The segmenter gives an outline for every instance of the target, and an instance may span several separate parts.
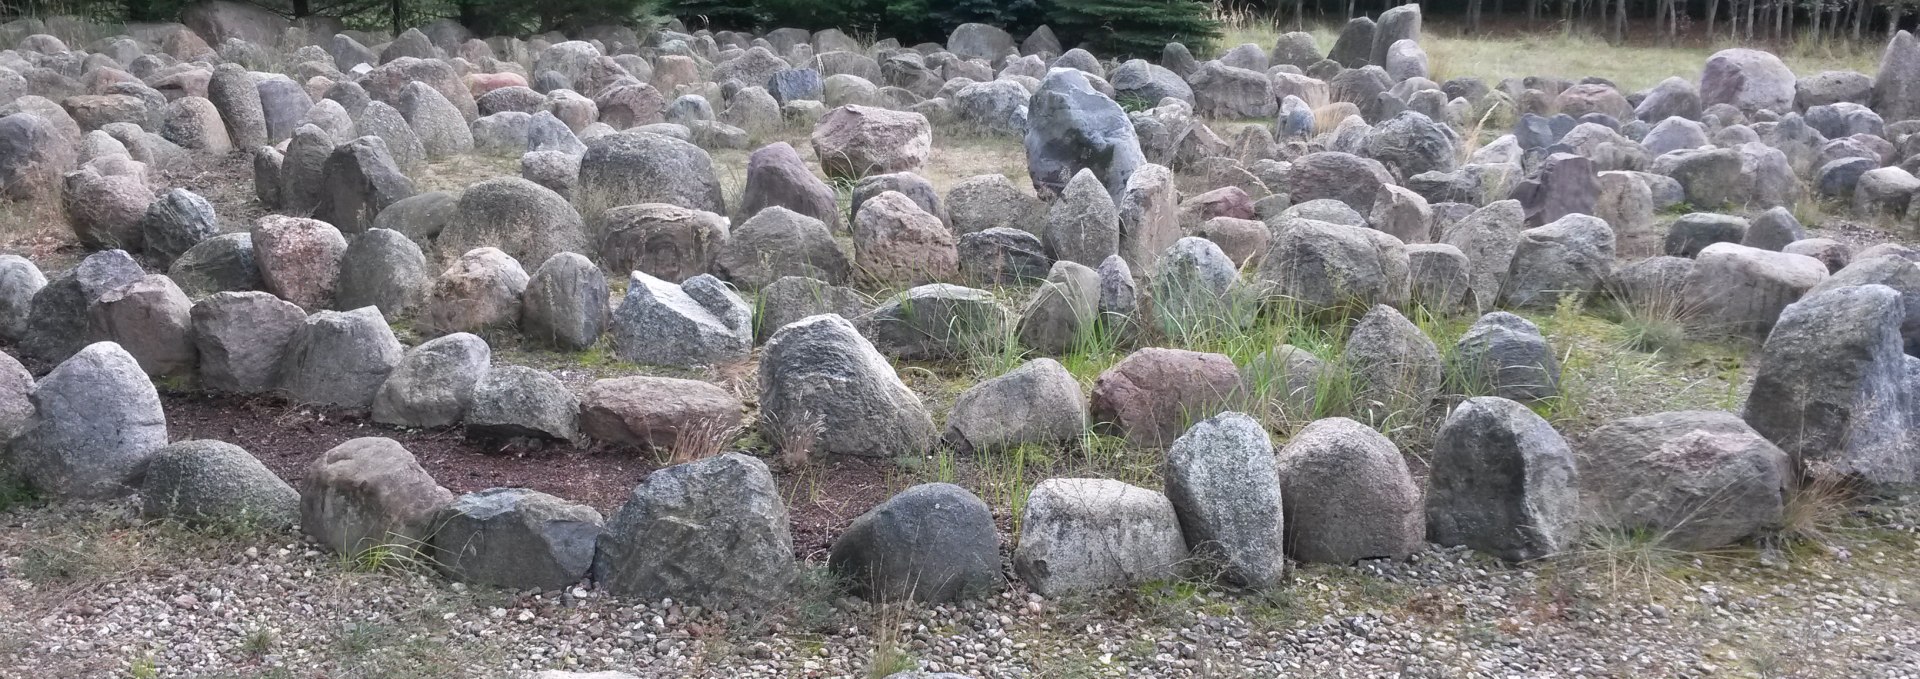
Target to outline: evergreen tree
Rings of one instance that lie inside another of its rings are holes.
[[[1206,45],[1220,36],[1220,25],[1211,15],[1209,5],[1197,0],[1053,0],[1047,21],[1067,46],[1083,45],[1102,57],[1127,58],[1157,58],[1168,42],[1184,42],[1194,53],[1206,53]]]
[[[706,28],[716,30],[751,30],[760,26],[767,19],[757,3],[738,0],[670,0],[667,8],[668,14],[681,19],[691,31]]]

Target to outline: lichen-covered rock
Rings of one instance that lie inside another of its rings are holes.
[[[214,440],[190,440],[172,444],[155,451],[148,461],[141,489],[143,514],[147,517],[176,519],[192,523],[232,528],[256,527],[273,530],[285,530],[299,520],[299,494],[251,454],[236,445]]]
[[[901,382],[885,358],[847,320],[834,315],[819,315],[800,320],[776,331],[762,354],[759,370],[760,425],[786,455],[822,452],[880,458],[920,453],[930,448],[936,435],[931,417],[917,396]],[[811,451],[789,449],[808,442],[815,446]]]
[[[597,584],[616,595],[652,602],[667,598],[713,608],[753,608],[768,605],[782,598],[796,573],[787,513],[778,487],[762,461],[736,453],[725,454],[652,472],[607,523],[591,569]]]
[[[1164,467],[1167,495],[1174,507],[1190,550],[1203,558],[1217,561],[1226,580],[1236,585],[1258,589],[1276,584],[1285,571],[1283,506],[1274,451],[1264,427],[1246,414],[1227,412],[1199,422],[1171,444]]]

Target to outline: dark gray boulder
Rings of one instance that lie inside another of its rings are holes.
[[[1427,538],[1445,546],[1464,545],[1508,561],[1530,561],[1551,556],[1571,548],[1579,538],[1579,499],[1576,461],[1570,447],[1550,424],[1525,406],[1508,399],[1490,396],[1469,399],[1453,410],[1438,431],[1433,449],[1426,499]]]
[[[473,386],[464,420],[464,429],[467,437],[489,441],[520,439],[570,441],[578,439],[579,402],[561,380],[546,372],[525,366],[501,365],[489,368]]]
[[[596,584],[613,594],[650,602],[668,598],[711,608],[755,608],[779,601],[796,574],[788,517],[778,486],[762,461],[736,453],[726,454],[655,471],[637,488],[607,524],[596,553],[592,570]]]
[[[299,403],[365,408],[371,405],[378,390],[402,357],[403,349],[379,311],[371,306],[349,311],[322,311],[309,316],[290,341],[281,368],[281,384],[289,399]]]
[[[831,571],[849,581],[855,594],[876,601],[912,600],[929,603],[942,603],[982,597],[1005,585],[999,564],[998,538],[992,513],[985,503],[967,490],[948,483],[930,483],[909,487],[856,519],[834,543],[827,563]]]
[[[1083,73],[1068,68],[1050,72],[1030,101],[1025,141],[1030,175],[1037,193],[1044,198],[1060,193],[1081,169],[1090,169],[1116,202],[1133,171],[1146,161],[1128,115],[1113,100],[1095,90]]]
[[[1051,358],[1036,358],[1007,373],[978,383],[960,394],[947,417],[942,442],[962,452],[994,452],[1030,443],[1048,444],[1071,441],[1084,434],[1088,423],[1086,401],[1078,382],[1061,364]]]
[[[1470,394],[1484,394],[1522,402],[1536,402],[1559,396],[1560,366],[1554,350],[1536,325],[1524,318],[1507,312],[1492,312],[1482,317],[1471,326],[1456,345],[1452,376],[1461,382],[1457,387]]]
[[[592,564],[603,520],[595,509],[525,488],[493,488],[460,496],[439,512],[431,542],[436,567],[453,579],[515,590],[560,590],[584,579]]]

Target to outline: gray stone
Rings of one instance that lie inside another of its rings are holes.
[[[1376,304],[1351,330],[1342,358],[1351,374],[1353,394],[1359,410],[1370,415],[1374,421],[1383,421],[1393,416],[1421,413],[1441,391],[1444,365],[1437,347],[1421,330],[1392,307]]]
[[[817,278],[835,284],[845,283],[850,277],[851,265],[824,222],[775,205],[758,213],[733,230],[725,245],[714,258],[713,269],[716,274],[746,288],[762,287],[781,277],[795,275]]]
[[[1761,250],[1732,243],[1716,243],[1701,251],[1696,259],[1696,265],[1686,281],[1682,297],[1693,312],[1690,326],[1711,335],[1742,335],[1755,338],[1765,338],[1783,310],[1827,277],[1827,267],[1816,259],[1802,255]]]
[[[490,366],[491,350],[483,339],[468,333],[454,333],[427,341],[407,351],[377,391],[372,404],[372,417],[376,422],[404,427],[429,428],[450,426],[461,422],[471,402],[474,386]]]
[[[543,262],[561,252],[588,252],[588,236],[580,214],[566,200],[550,189],[517,177],[496,177],[469,186],[460,196],[452,214],[436,241],[441,253],[456,255],[481,247],[496,247],[520,262]],[[583,163],[581,192],[588,191]]]
[[[100,296],[88,308],[90,337],[116,343],[133,356],[147,374],[155,377],[192,375],[197,363],[197,354],[191,336],[190,310],[193,304],[167,276],[153,274],[110,290]]]
[[[1028,125],[1024,142],[1030,173],[1036,192],[1045,198],[1060,193],[1081,170],[1091,170],[1115,202],[1127,186],[1128,178],[1145,160],[1131,122],[1125,112],[1109,98],[1095,90],[1084,75],[1078,71],[1064,69],[1050,72],[1030,102]]]
[[[453,494],[437,484],[401,444],[386,438],[368,437],[349,440],[322,454],[309,465],[300,493],[301,528],[328,548],[341,555],[355,557],[376,549],[419,549],[430,538],[438,513],[454,500]]]
[[[483,247],[465,253],[435,279],[423,305],[422,324],[424,329],[436,333],[469,332],[512,325],[519,320],[522,296],[530,279],[520,264],[497,248]]]
[[[1360,155],[1380,162],[1390,172],[1399,177],[1409,177],[1429,171],[1450,172],[1456,168],[1455,133],[1443,123],[1438,123],[1417,111],[1403,111],[1377,125],[1365,135]],[[1354,205],[1355,209],[1362,209],[1361,205]]]
[[[289,399],[297,403],[362,408],[370,407],[378,390],[402,358],[403,349],[380,313],[374,307],[362,307],[351,311],[322,311],[309,316],[290,340],[281,368],[281,384]]]
[[[306,321],[306,315],[298,306],[263,292],[218,292],[194,305],[190,314],[192,337],[198,360],[200,385],[209,390],[242,393],[257,393],[274,389],[278,383],[280,368],[290,342]]]
[[[413,129],[429,159],[444,159],[473,151],[475,147],[472,131],[460,108],[432,86],[424,82],[414,81],[406,85],[393,104]]]
[[[861,293],[851,288],[831,285],[823,281],[802,276],[786,276],[761,289],[759,294],[760,310],[756,320],[755,340],[762,343],[782,327],[810,316],[822,314],[836,314],[847,320],[859,318],[870,310],[871,305]]]
[[[632,272],[624,299],[612,315],[611,329],[615,353],[624,359],[647,365],[682,367],[721,365],[743,360],[752,346],[752,309],[725,284],[709,275],[696,276],[681,284],[670,283],[641,272]]]
[[[1036,235],[1041,234],[1048,209],[1047,204],[1017,188],[1005,175],[984,175],[966,179],[955,185],[948,193],[946,203],[948,219],[954,233],[961,235],[994,228],[1009,228],[1023,230]]]
[[[16,255],[0,255],[0,341],[20,342],[26,335],[34,298],[49,282],[35,264],[26,258]]]
[[[472,386],[464,419],[465,434],[470,438],[492,441],[518,439],[573,441],[579,437],[578,423],[580,407],[577,399],[560,379],[544,371],[518,365],[500,365],[489,368]]]
[[[601,220],[606,234],[601,247],[601,262],[611,271],[641,271],[670,282],[678,282],[707,272],[710,264],[731,240],[732,233],[725,218],[708,212],[655,203],[644,203],[613,208],[604,213]]]
[[[338,306],[350,309],[372,305],[388,316],[400,316],[422,301],[431,283],[427,273],[425,256],[418,245],[399,232],[386,229],[373,228],[355,237],[342,256],[335,298]]]
[[[866,202],[856,218],[853,230],[854,260],[860,279],[880,285],[916,285],[951,279],[959,272],[955,239],[938,218],[924,211],[911,199],[899,192],[888,191]]]
[[[123,250],[107,250],[90,255],[71,271],[57,276],[32,295],[25,334],[19,340],[23,355],[49,362],[64,361],[87,344],[91,336],[88,310],[92,303],[113,290],[140,280],[144,274],[139,265]]]
[[[164,265],[170,265],[193,246],[220,233],[213,207],[201,196],[185,189],[176,188],[168,191],[150,204],[139,224],[145,251]]]
[[[1521,402],[1536,402],[1559,396],[1560,367],[1554,350],[1537,326],[1524,318],[1505,312],[1491,312],[1475,322],[1459,340],[1454,353],[1454,376],[1465,383],[1458,386],[1471,394],[1484,394]]]
[[[579,253],[563,252],[550,258],[538,268],[531,278],[523,295],[519,326],[523,335],[541,344],[565,351],[584,351],[596,344],[609,325],[609,288],[601,269]]]
[[[616,206],[646,203],[663,203],[720,214],[727,214],[721,188],[708,152],[686,141],[640,131],[626,131],[586,140],[587,150],[581,160],[579,186],[581,213],[590,222],[597,224],[605,211]]]
[[[1900,331],[1907,314],[1901,292],[1880,284],[1834,288],[1812,294],[1786,307],[1763,344],[1755,378],[1741,415],[1748,425],[1781,448],[1797,467],[1815,478],[1850,479],[1875,488],[1901,487],[1920,479],[1920,458],[1914,457],[1909,439],[1908,399],[1912,399]]]
[[[999,566],[998,539],[992,513],[986,504],[967,490],[948,483],[930,483],[910,487],[856,519],[833,544],[828,564],[833,572],[849,580],[856,595],[877,601],[912,600],[934,604],[982,597],[1005,585]]]
[[[1041,481],[1031,490],[1021,518],[1022,538],[1012,558],[1016,574],[1038,593],[1048,597],[1127,587],[1145,582],[1173,578],[1189,555],[1172,502],[1160,493],[1113,480],[1057,478]]]
[[[942,441],[960,452],[996,452],[1027,444],[1049,444],[1071,441],[1083,435],[1087,427],[1086,400],[1077,381],[1062,365],[1050,358],[1036,358],[1007,373],[979,383],[961,393],[948,416]]]
[[[999,346],[1006,321],[1005,316],[991,292],[947,284],[929,284],[915,287],[889,298],[860,320],[862,329],[880,351],[889,356],[910,360],[941,360],[961,358],[985,347]]]
[[[403,114],[384,102],[370,102],[356,120],[353,134],[359,137],[373,136],[383,140],[393,163],[401,168],[414,168],[427,161],[427,151],[419,135],[407,121]]]
[[[264,289],[311,311],[329,308],[334,301],[341,259],[347,247],[344,237],[331,225],[317,220],[268,214],[258,220],[251,232],[252,249]]]
[[[198,524],[235,528],[255,527],[282,531],[299,521],[299,494],[246,450],[225,442],[210,440],[189,440],[159,448],[148,460],[141,489],[143,515],[154,518],[170,518]]]
[[[1384,435],[1345,417],[1317,420],[1299,431],[1278,454],[1277,461],[1288,548],[1294,558],[1303,562],[1345,564],[1364,559],[1405,558],[1423,547],[1425,526],[1420,491],[1397,448]]]
[[[1579,497],[1576,459],[1567,443],[1548,422],[1519,402],[1493,396],[1470,398],[1452,411],[1436,433],[1425,507],[1428,538],[1445,546],[1463,545],[1511,562],[1533,561],[1567,551],[1579,538]]]
[[[111,341],[88,345],[59,364],[35,385],[29,397],[35,413],[11,446],[11,466],[30,486],[50,497],[76,499],[106,499],[135,491],[151,456],[168,442],[166,422],[156,390],[133,357]]]
[[[668,598],[710,608],[759,607],[781,600],[796,574],[788,516],[775,480],[761,461],[735,452],[654,471],[633,493],[607,524],[594,560],[593,575],[597,584],[615,595],[650,601]]]
[[[1711,213],[1691,213],[1682,217],[1669,226],[1663,250],[1666,255],[1693,258],[1705,247],[1719,242],[1742,243],[1750,226],[1744,217]]]
[[[453,579],[515,590],[557,590],[579,582],[591,567],[602,526],[602,516],[592,508],[524,488],[493,488],[460,496],[440,512],[431,541],[436,566]]]
[[[1665,548],[1691,551],[1713,549],[1782,525],[1783,491],[1791,484],[1791,459],[1732,413],[1714,411],[1662,412],[1615,421],[1595,429],[1578,449],[1584,502],[1599,529],[1647,533]]]
[[[1106,257],[1117,253],[1119,241],[1119,218],[1114,201],[1091,169],[1082,169],[1064,188],[1048,213],[1043,240],[1050,255],[1059,260],[1072,261],[1094,267]]]
[[[1284,177],[1292,200],[1297,204],[1321,198],[1337,199],[1357,211],[1370,210],[1381,186],[1394,183],[1392,176],[1380,162],[1346,153],[1331,151],[1308,154],[1296,159]]]
[[[1570,214],[1549,224],[1521,232],[1500,297],[1503,305],[1516,308],[1553,309],[1563,297],[1585,296],[1595,290],[1610,275],[1614,254],[1614,236],[1610,226],[1598,218],[1581,214]]]
[[[917,454],[930,449],[936,433],[930,416],[918,397],[901,382],[887,361],[847,320],[831,314],[809,317],[778,329],[767,344],[759,365],[760,423],[785,455],[804,455],[809,452],[877,457]],[[787,447],[810,443],[817,449],[793,451]]]
[[[1345,226],[1307,219],[1293,219],[1278,233],[1256,275],[1258,280],[1271,285],[1270,294],[1313,309],[1324,309],[1349,304],[1403,304],[1410,294],[1411,274],[1406,247],[1390,235],[1362,227]]]
[[[1254,418],[1230,411],[1197,423],[1170,446],[1164,466],[1167,494],[1178,516],[1189,550],[1203,558],[1217,561],[1223,577],[1232,584],[1256,589],[1275,585],[1285,572],[1283,505],[1274,450],[1266,432]]]
[[[1451,313],[1469,307],[1472,263],[1456,246],[1445,244],[1418,244],[1407,246],[1410,274],[1410,301],[1441,313]]]
[[[1872,87],[1872,106],[1888,123],[1920,118],[1920,65],[1920,42],[1909,32],[1902,30],[1894,34],[1883,51]]]

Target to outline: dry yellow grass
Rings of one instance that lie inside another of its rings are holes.
[[[1577,79],[1592,76],[1606,78],[1629,92],[1647,88],[1672,75],[1697,80],[1708,57],[1720,49],[1744,45],[1728,39],[1709,45],[1666,47],[1629,45],[1620,47],[1585,32],[1547,32],[1521,37],[1468,38],[1450,35],[1448,29],[1429,26],[1419,42],[1428,56],[1433,79],[1441,82],[1453,77],[1478,76],[1492,84],[1504,78],[1538,75]],[[1872,41],[1863,46],[1798,44],[1779,54],[1794,72],[1804,75],[1830,70],[1853,70],[1872,74],[1876,69],[1881,45]],[[1279,23],[1269,16],[1228,13],[1221,15],[1227,26],[1219,46],[1221,50],[1249,42],[1270,49],[1280,34],[1293,30],[1291,22]],[[1336,25],[1309,25],[1307,30],[1314,35],[1322,51],[1331,47],[1339,31]]]

